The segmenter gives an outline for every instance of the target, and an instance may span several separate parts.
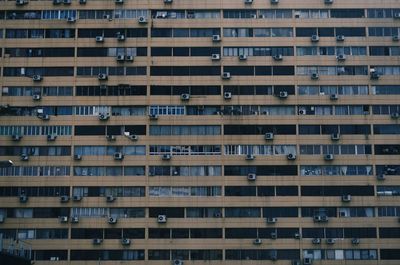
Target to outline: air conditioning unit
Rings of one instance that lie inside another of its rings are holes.
[[[314,260],[310,257],[306,257],[304,258],[303,259],[303,265],[312,265],[313,261]]]
[[[340,140],[340,134],[338,133],[332,133],[331,135],[331,139],[332,141],[336,141]]]
[[[286,99],[288,96],[288,92],[286,91],[280,91],[278,96],[279,96],[280,99]]]
[[[312,240],[312,244],[321,244],[321,239],[319,238],[313,238]]]
[[[222,80],[223,79],[227,80],[231,78],[231,76],[230,72],[223,72],[222,76]]]
[[[47,114],[39,114],[41,115],[37,115],[37,119],[38,118],[45,121],[50,120],[50,116]]]
[[[60,216],[59,221],[60,219],[60,223],[67,223],[68,221],[68,216]]]
[[[311,79],[314,80],[318,80],[319,78],[319,74],[317,73],[312,73],[311,75]]]
[[[100,113],[98,116],[99,120],[101,121],[105,121],[109,119],[110,117],[109,113]]]
[[[239,56],[239,60],[242,61],[248,60],[246,59],[248,58],[246,54],[240,54]]]
[[[26,203],[28,200],[28,196],[24,195],[20,195],[19,198],[19,202],[22,203]]]
[[[231,99],[232,97],[232,93],[230,92],[224,92],[224,99],[227,100]]]
[[[253,244],[255,245],[259,245],[262,244],[262,239],[258,238],[257,238],[253,240]]]
[[[222,212],[218,211],[214,212],[213,216],[214,218],[218,218],[222,217]]]
[[[337,41],[344,41],[345,40],[345,36],[343,35],[337,35],[336,38]]]
[[[216,61],[220,60],[221,59],[220,54],[212,54],[211,56],[211,60]]]
[[[65,203],[69,201],[70,198],[68,197],[70,196],[64,195],[60,197],[60,201],[61,203]]]
[[[254,160],[255,158],[256,157],[252,154],[247,154],[246,156],[246,160]]]
[[[57,137],[57,135],[53,134],[49,135],[47,135],[47,141],[55,141]]]
[[[252,173],[249,173],[247,176],[247,180],[251,181],[255,181],[257,177],[256,174]]]
[[[12,135],[12,141],[20,141],[23,137],[24,136],[18,135]]]
[[[86,4],[87,2],[87,0],[79,0],[79,4]]]
[[[126,238],[122,238],[124,239],[121,239],[121,244],[125,246],[127,246],[131,244],[131,243],[130,239]]]
[[[370,79],[374,80],[378,80],[380,77],[379,73],[378,73],[374,70],[375,71],[370,71]]]
[[[182,94],[181,94],[180,98],[182,101],[186,101],[190,99],[190,94],[186,93]]]
[[[123,4],[124,2],[124,0],[115,0],[115,4]]]
[[[173,0],[164,0],[165,5],[166,4],[170,4],[173,3]]]
[[[42,81],[43,79],[41,75],[33,75],[32,78],[33,81],[38,82]]]
[[[350,202],[351,200],[351,195],[349,194],[345,194],[347,195],[342,195],[342,202]]]
[[[400,12],[395,12],[393,16],[395,19],[399,19],[400,17]]]
[[[278,4],[279,2],[279,0],[270,0],[270,3],[273,4]]]
[[[326,240],[326,244],[335,244],[335,241],[337,241],[333,238],[327,238]]]
[[[275,224],[277,222],[277,218],[275,217],[268,217],[266,221],[268,224]]]
[[[149,114],[150,121],[151,120],[157,120],[158,119],[158,115],[156,114]]]
[[[314,42],[318,42],[320,38],[319,37],[318,35],[312,35],[311,37],[311,41]]]
[[[78,154],[75,154],[74,156],[74,160],[78,161],[82,159],[82,155]]]
[[[16,0],[16,4],[17,6],[21,6],[27,4],[28,4],[28,0]]]
[[[314,222],[328,222],[328,220],[329,220],[327,215],[317,215],[313,217]]]
[[[381,181],[385,180],[385,175],[383,174],[378,174],[376,177],[378,181]]]
[[[94,245],[98,245],[102,244],[102,242],[103,240],[99,238],[95,238],[95,240],[94,238],[92,242],[93,244]]]
[[[102,36],[96,36],[95,38],[96,42],[104,42],[104,37]]]
[[[162,156],[162,160],[171,160],[172,156],[169,154],[163,154]]]
[[[301,115],[306,115],[307,113],[306,109],[302,108],[298,110],[298,114]]]
[[[111,21],[112,21],[112,16],[109,14],[107,14],[103,16],[103,18],[108,20]]]
[[[351,244],[356,245],[360,244],[360,239],[358,238],[354,238],[351,240]]]
[[[282,61],[283,59],[283,55],[281,54],[275,54],[277,55],[273,55],[273,59],[276,61]]]
[[[392,119],[396,119],[400,118],[400,113],[396,112],[392,113],[391,112],[390,116]]]
[[[127,136],[130,140],[134,141],[138,141],[139,140],[139,136],[134,134],[133,135],[129,135]]]
[[[341,54],[337,55],[336,59],[339,61],[345,61],[346,59],[346,55],[344,54]]]
[[[331,94],[330,96],[330,100],[338,100],[339,99],[339,95],[337,94]]]
[[[73,201],[77,202],[82,200],[82,196],[76,195],[73,196]]]
[[[113,202],[117,199],[115,197],[111,195],[107,195],[106,198],[106,202]]]
[[[28,161],[29,160],[29,156],[27,154],[23,154],[20,156],[20,160],[23,161]]]
[[[393,41],[399,41],[399,36],[397,35],[393,35],[392,38]]]
[[[114,161],[115,160],[123,160],[124,159],[124,155],[120,152],[117,152],[113,154]]]
[[[333,2],[333,0],[324,0],[324,3],[327,4],[332,4]]]
[[[134,56],[130,55],[126,55],[125,57],[125,61],[133,62],[134,60]]]
[[[277,239],[277,233],[275,232],[271,232],[270,234],[270,238],[273,239]]]
[[[76,18],[74,17],[68,17],[67,20],[67,22],[72,23],[76,22]]]
[[[264,138],[266,140],[273,140],[274,138],[274,134],[271,132],[267,132],[269,133],[265,133]]]
[[[108,75],[104,73],[99,73],[98,76],[98,80],[107,80],[108,79]]]
[[[172,265],[183,265],[183,261],[178,259],[174,259],[176,260],[173,260]]]
[[[125,61],[125,56],[121,54],[120,54],[116,56],[116,60],[119,62],[121,62]]]
[[[287,159],[290,160],[295,160],[296,159],[296,155],[291,153],[287,155]]]
[[[334,155],[332,154],[327,154],[324,156],[324,160],[327,161],[332,161],[334,159]]]
[[[220,42],[221,40],[221,39],[220,35],[212,35],[212,41],[215,42]]]
[[[63,4],[68,5],[70,5],[72,1],[73,0],[63,0]]]
[[[117,218],[115,217],[109,217],[108,219],[108,223],[111,224],[116,224],[117,222]]]
[[[117,40],[120,41],[125,41],[125,39],[126,39],[124,34],[117,34]]]
[[[254,19],[257,19],[257,14],[251,14],[250,17]]]
[[[106,139],[109,141],[115,141],[116,140],[116,136],[114,135],[106,135]]]
[[[167,216],[165,215],[158,215],[157,220],[158,223],[166,223],[167,221]]]
[[[79,217],[77,216],[73,216],[72,218],[71,216],[71,221],[69,222],[74,223],[79,223]]]
[[[244,3],[247,4],[252,4],[253,2],[253,0],[244,0]]]
[[[297,239],[301,239],[301,234],[297,232],[294,234],[294,238]]]
[[[138,18],[138,22],[141,24],[147,24],[147,18],[143,16],[141,16]]]
[[[42,99],[40,98],[42,98],[40,94],[34,94],[32,97],[32,98],[34,101],[38,101]]]

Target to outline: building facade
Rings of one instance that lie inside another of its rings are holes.
[[[400,2],[396,0],[375,1],[339,0],[206,0],[202,1],[182,0],[55,0],[1,0],[0,5],[0,161],[0,234],[5,239],[25,242],[32,246],[32,258],[36,264],[174,264],[274,264],[278,265],[343,264],[400,264],[400,109]]]

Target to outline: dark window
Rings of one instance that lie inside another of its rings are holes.
[[[298,217],[298,208],[296,207],[264,207],[263,210],[263,217],[269,218],[267,217]]]
[[[331,18],[362,18],[365,16],[365,12],[364,9],[331,9],[330,12]]]
[[[361,28],[336,28],[336,36],[338,35],[342,35],[352,37],[362,37],[366,36],[366,31],[364,27],[359,27]]]
[[[295,166],[282,166],[276,165],[278,166],[225,166],[224,168],[224,172],[225,176],[235,176],[239,175],[240,176],[247,175],[250,173],[254,173],[258,175],[265,176],[272,176],[297,175],[297,167]]]
[[[171,233],[170,229],[164,228],[149,228],[148,232],[149,234],[149,238],[156,238],[161,239],[159,238],[169,239],[171,237]]]
[[[390,227],[388,228],[379,228],[379,237],[382,238],[400,238],[400,228],[396,227]]]
[[[335,207],[302,207],[301,210],[301,216],[304,217],[313,217],[317,215],[332,217],[336,217],[337,215],[337,208]]]
[[[250,125],[244,124],[242,125],[224,125],[224,135],[257,135],[264,134],[268,132],[273,132],[274,134],[291,135],[295,135],[296,133],[296,125]]]
[[[317,33],[317,28],[296,28],[296,37],[311,37],[312,35],[316,35]]]
[[[103,229],[99,228],[75,228],[71,229],[71,239],[91,239],[98,238],[103,239]]]
[[[232,238],[240,239],[241,238],[252,238],[254,239],[258,237],[257,230],[257,228],[226,228],[225,231],[225,238],[229,239]]]
[[[190,237],[193,238],[222,238],[222,229],[218,228],[191,228],[190,231]]]
[[[151,56],[172,56],[172,48],[170,47],[152,47],[151,50]]]
[[[148,259],[151,260],[170,260],[170,250],[150,250],[149,248],[148,253]]]
[[[380,258],[383,260],[400,260],[400,249],[380,249]]]
[[[303,228],[302,231],[302,237],[305,238],[324,238],[324,228]]]
[[[225,196],[256,196],[256,187],[254,186],[225,186]]]
[[[149,217],[155,218],[159,216],[157,215],[166,215],[168,219],[169,218],[184,218],[184,208],[178,207],[163,207],[165,208],[150,207],[149,210]]]

